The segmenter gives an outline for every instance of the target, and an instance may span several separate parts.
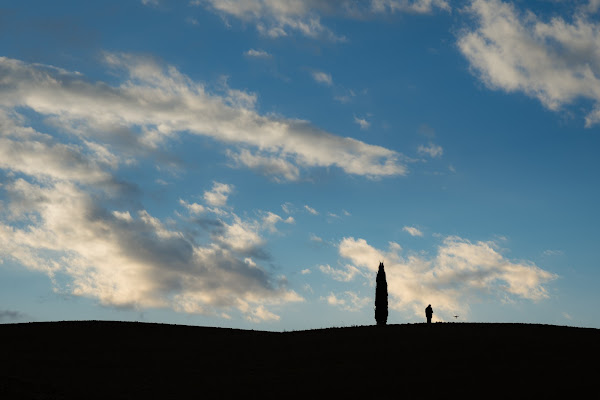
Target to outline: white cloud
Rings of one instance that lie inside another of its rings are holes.
[[[231,185],[218,182],[213,182],[213,186],[211,190],[205,191],[203,196],[206,202],[210,205],[217,207],[221,207],[225,206],[229,195],[233,190],[233,186]]]
[[[327,73],[320,71],[313,71],[312,74],[313,79],[318,83],[319,83],[323,84],[327,86],[332,86],[333,82],[331,75]]]
[[[449,2],[445,0],[371,0],[371,6],[372,10],[377,13],[386,12],[404,12],[420,14],[427,14],[433,12],[434,8],[439,8],[448,11],[450,10]]]
[[[196,5],[204,5],[207,9],[215,11],[225,17],[230,16],[245,22],[251,22],[255,24],[259,33],[267,37],[276,38],[288,36],[294,33],[298,33],[310,38],[330,40],[334,42],[345,41],[346,38],[335,33],[321,23],[321,16],[327,16],[332,15],[355,19],[364,19],[365,17],[399,12],[403,13],[424,14],[432,13],[436,9],[451,10],[448,1],[444,0],[376,0],[366,1],[344,0],[327,1],[317,0],[201,0],[194,0],[189,3]]]
[[[572,103],[578,98],[586,98],[594,103],[594,108],[586,117],[586,126],[592,126],[600,121],[600,25],[587,18],[585,14],[576,12],[571,21],[556,16],[548,22],[544,22],[532,12],[520,13],[514,5],[497,0],[474,0],[467,9],[476,21],[476,29],[463,31],[457,43],[461,51],[469,61],[474,72],[490,89],[499,89],[509,92],[522,92],[541,101],[544,106],[551,110],[560,110],[564,105]]]
[[[555,250],[549,249],[544,251],[543,250],[543,255],[548,256],[559,256],[564,255],[564,252],[561,250]]]
[[[312,0],[284,0],[280,1],[264,0],[231,0],[225,1],[217,0],[191,1],[191,4],[203,5],[223,15],[234,17],[243,21],[254,22],[259,33],[267,37],[273,38],[284,37],[293,32],[297,32],[305,36],[313,38],[321,38],[333,41],[341,41],[345,40],[342,36],[338,36],[321,24],[319,10],[329,6],[326,3]]]
[[[299,272],[303,275],[306,275],[311,273],[311,270],[307,268],[308,269],[304,269]]]
[[[372,299],[368,297],[361,297],[355,293],[351,291],[346,291],[337,295],[331,292],[327,297],[320,299],[327,301],[328,305],[336,306],[344,310],[354,312],[358,311],[363,308],[370,303]]]
[[[125,147],[128,152],[156,151],[167,141],[183,132],[207,136],[228,145],[257,148],[261,153],[260,157],[243,152],[238,154],[237,160],[268,170],[283,171],[285,179],[294,179],[298,167],[322,167],[337,166],[347,173],[376,178],[393,175],[403,175],[407,172],[400,153],[378,146],[370,145],[351,138],[344,138],[320,130],[303,121],[260,115],[254,108],[256,101],[255,95],[227,88],[222,95],[208,93],[202,85],[191,80],[173,67],[162,67],[150,59],[124,54],[105,54],[105,61],[113,68],[125,71],[129,78],[119,86],[87,82],[81,75],[51,67],[0,57],[0,106],[10,108],[25,107],[45,117],[48,121],[86,141],[100,136],[106,143]]]
[[[117,211],[113,211],[112,214],[117,218],[128,222],[132,222],[133,220],[132,216],[130,215],[129,211],[121,212]]]
[[[298,167],[283,158],[266,155],[262,155],[252,154],[249,150],[243,149],[238,153],[231,151],[227,151],[227,155],[239,166],[244,166],[257,171],[265,175],[270,177],[277,182],[292,181],[297,181],[300,177],[300,171]]]
[[[196,203],[189,203],[181,199],[179,199],[179,203],[187,209],[190,213],[195,214],[200,214],[206,211],[205,207],[203,205]]]
[[[315,215],[319,215],[319,212],[315,210],[315,209],[307,205],[304,205],[304,207],[310,214]]]
[[[289,202],[287,202],[283,204],[282,203],[281,207],[283,211],[287,214],[290,214],[295,211],[293,204]]]
[[[332,293],[330,293],[326,298],[327,303],[331,305],[338,306],[340,306],[345,305],[345,301],[341,299],[339,299]]]
[[[51,136],[37,132],[32,128],[21,126],[18,122],[23,118],[20,114],[8,112],[0,108],[0,168],[12,171],[51,179],[76,181],[82,183],[108,183],[112,181],[112,175],[106,171],[107,167],[112,168],[118,166],[118,158],[111,153],[104,147],[96,143],[88,142],[84,145],[56,143]]]
[[[419,318],[423,318],[423,309],[428,304],[432,304],[436,310],[436,318],[447,319],[456,314],[467,315],[470,303],[483,296],[513,297],[537,301],[548,297],[544,284],[556,278],[556,275],[540,268],[531,262],[525,261],[510,261],[500,254],[494,242],[473,242],[457,237],[446,237],[433,257],[419,253],[401,257],[396,246],[391,245],[388,251],[379,250],[369,245],[364,239],[344,238],[339,245],[339,252],[342,257],[349,260],[366,275],[375,275],[380,261],[384,261],[387,278],[390,308],[398,310],[411,311]]]
[[[320,237],[310,232],[309,239],[311,242],[320,243],[324,243],[324,240]]]
[[[104,145],[91,146],[88,140],[65,144],[57,143],[57,138],[24,126],[24,116],[5,109],[0,112],[0,140],[9,141],[13,153],[2,159],[0,169],[6,173],[0,189],[3,200],[0,210],[0,261],[9,259],[27,268],[47,274],[56,291],[93,298],[105,305],[138,308],[168,307],[178,311],[226,316],[223,310],[236,309],[253,321],[277,319],[266,306],[304,300],[293,291],[286,289],[285,278],[275,278],[252,259],[264,260],[266,256],[261,230],[269,228],[259,221],[243,220],[230,211],[219,215],[221,219],[210,220],[205,216],[193,219],[210,234],[212,242],[203,243],[177,226],[188,221],[162,220],[140,208],[127,183],[117,183],[111,172],[121,164],[120,158],[111,154]],[[215,181],[206,201],[214,205],[224,205],[232,187]],[[179,203],[196,216],[205,210],[205,206],[179,199]],[[46,151],[40,156],[45,163],[45,168],[30,154],[32,149]],[[121,205],[119,210],[107,208],[103,203]],[[293,223],[293,218],[288,218],[280,222]]]
[[[370,126],[370,122],[363,118],[359,118],[355,116],[354,117],[354,122],[359,125],[361,129],[365,130],[369,128]]]
[[[254,254],[257,248],[258,248],[266,242],[260,234],[260,224],[253,221],[248,221],[242,220],[239,216],[232,214],[233,220],[230,224],[221,220],[222,226],[222,230],[216,233],[212,236],[214,240],[229,249],[242,254]]]
[[[416,236],[421,237],[423,236],[423,233],[417,228],[408,226],[404,226],[402,230],[410,234],[411,236],[416,237]]]
[[[600,8],[600,0],[589,0],[588,4],[584,7],[584,9],[586,12],[593,13],[597,13]]]
[[[276,224],[280,222],[288,224],[294,224],[295,222],[294,218],[290,216],[286,219],[284,219],[278,215],[274,213],[270,212],[266,212],[263,216],[262,221],[263,219],[263,228],[271,232],[277,232]]]
[[[260,58],[270,58],[273,56],[267,52],[263,50],[250,49],[244,53],[245,55],[249,57]]]
[[[347,103],[351,102],[354,97],[356,97],[356,93],[353,90],[349,89],[343,89],[343,93],[338,95],[334,96],[334,100],[344,104]]]
[[[417,150],[419,154],[427,154],[431,157],[434,158],[440,157],[443,153],[443,149],[442,147],[431,142],[426,146],[422,145],[419,145]]]
[[[250,313],[247,317],[250,321],[255,322],[259,322],[273,320],[279,320],[280,318],[279,316],[269,311],[263,306],[261,306],[263,305],[259,306]]]
[[[344,282],[348,282],[354,279],[355,275],[360,275],[360,271],[355,267],[351,265],[345,265],[343,269],[333,269],[330,265],[326,264],[327,265],[320,265],[319,268],[323,273],[331,276],[335,280]]]
[[[258,266],[252,266],[239,259],[232,250],[212,244],[205,246],[195,245],[180,232],[167,227],[145,210],[139,210],[135,218],[128,212],[107,212],[90,196],[71,183],[59,182],[43,186],[18,179],[2,188],[9,192],[14,202],[27,202],[27,207],[36,218],[21,217],[13,226],[0,222],[0,252],[3,258],[10,258],[29,268],[45,272],[59,289],[74,294],[98,299],[102,304],[125,307],[171,307],[179,311],[218,314],[218,309],[233,307],[249,313],[253,314],[267,303],[302,300],[297,294],[275,284],[264,270]],[[71,281],[62,286],[54,279],[58,273]],[[249,305],[245,311],[240,308],[240,300]]]

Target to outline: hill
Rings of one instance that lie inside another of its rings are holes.
[[[151,398],[228,397],[273,398],[331,395],[338,397],[390,393],[395,397],[408,393],[450,394],[514,393],[518,390],[539,394],[565,390],[574,391],[595,384],[600,346],[600,330],[595,329],[529,324],[491,324],[447,323],[349,327],[287,332],[275,332],[143,323],[96,321],[1,324],[2,361],[0,371],[0,398],[56,399],[67,398]]]

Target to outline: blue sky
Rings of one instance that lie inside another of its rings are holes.
[[[425,306],[432,303],[435,321],[521,322],[600,327],[597,257],[599,215],[600,39],[600,2],[393,0],[352,1],[280,0],[219,1],[132,0],[92,2],[7,1],[0,12],[0,322],[105,319],[217,326],[277,331],[374,324],[375,273],[381,260],[387,271],[390,309],[388,323],[423,322]]]

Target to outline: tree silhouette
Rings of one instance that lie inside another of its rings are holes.
[[[376,278],[375,308],[375,318],[378,326],[385,326],[387,322],[388,312],[388,296],[386,276],[383,263],[380,261],[378,272]]]

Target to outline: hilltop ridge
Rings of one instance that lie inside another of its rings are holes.
[[[461,323],[413,324],[314,329],[301,331],[275,332],[224,328],[113,321],[64,321],[56,322],[0,325],[0,339],[5,347],[0,377],[0,398],[146,398],[180,396],[196,393],[219,393],[225,397],[253,393],[269,397],[277,393],[309,394],[318,391],[338,394],[371,394],[391,388],[413,390],[428,387],[428,392],[448,393],[453,384],[466,389],[494,386],[498,390],[520,387],[540,391],[549,381],[554,385],[580,385],[593,376],[587,365],[594,365],[600,350],[600,333],[598,329],[536,324]]]

